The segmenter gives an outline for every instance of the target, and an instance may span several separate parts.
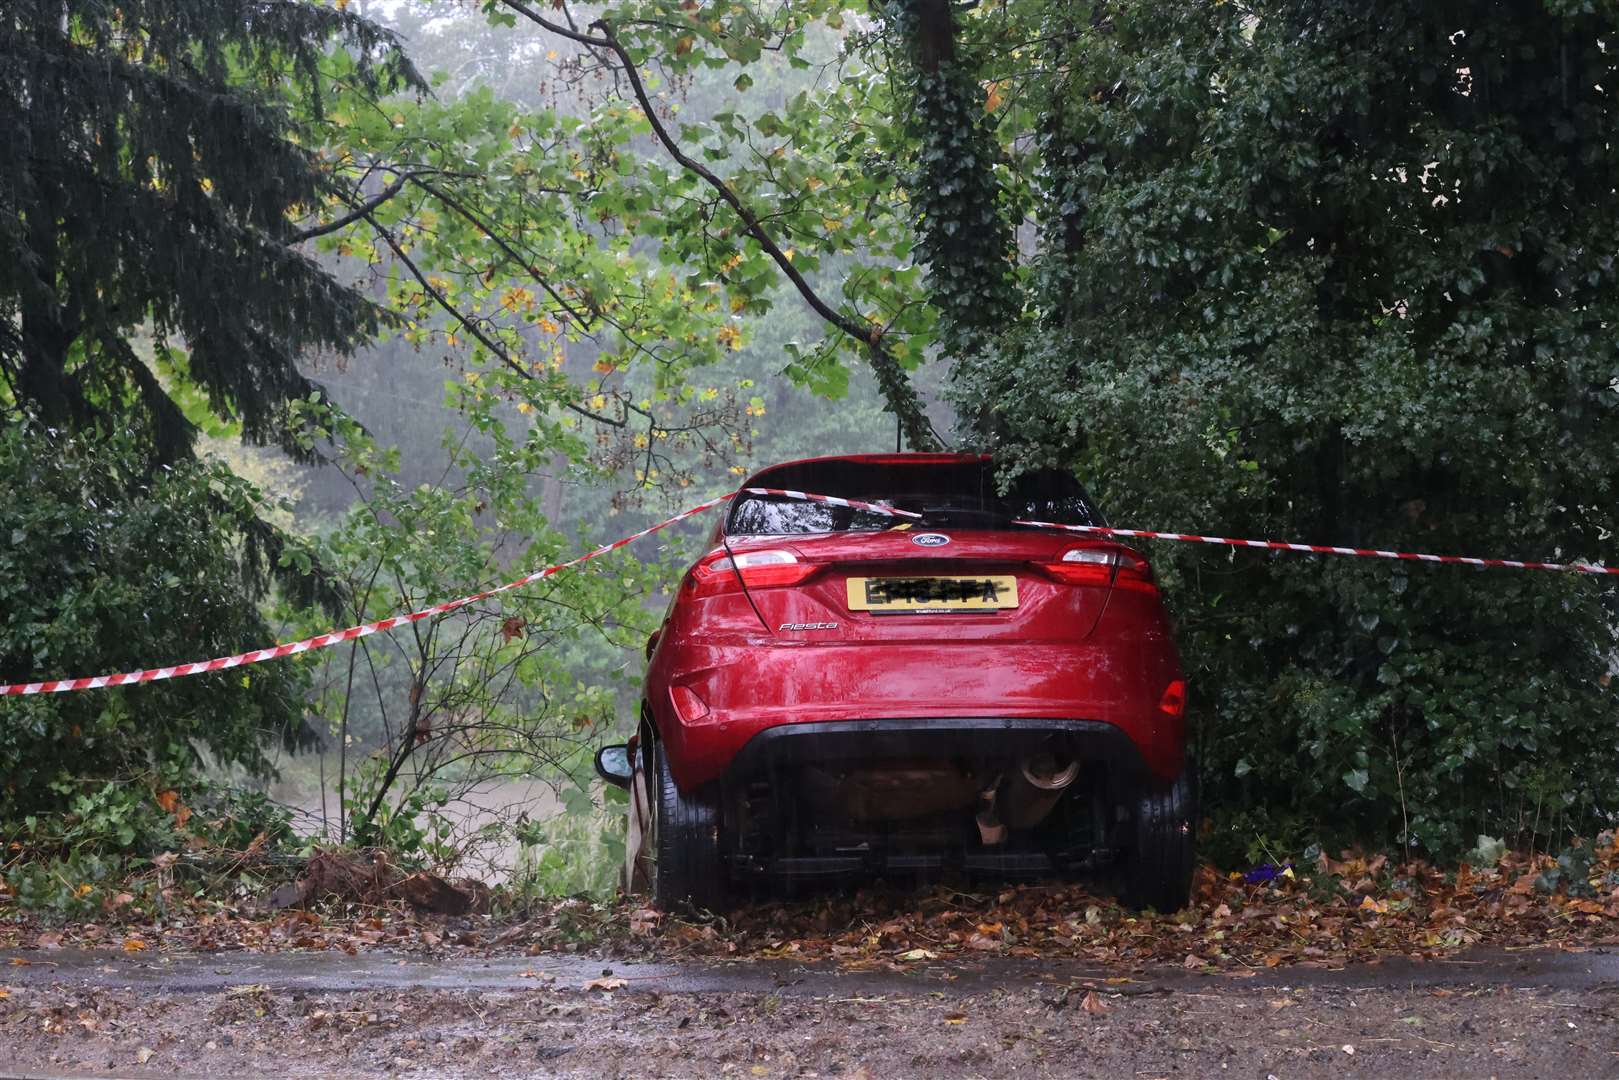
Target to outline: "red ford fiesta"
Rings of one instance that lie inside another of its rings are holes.
[[[911,453],[820,458],[777,465],[751,477],[714,532],[712,548],[684,576],[661,628],[652,636],[638,733],[628,745],[604,748],[596,764],[604,778],[631,789],[626,885],[649,891],[657,905],[723,909],[747,884],[950,872],[1028,878],[1114,869],[1130,904],[1174,911],[1188,900],[1193,863],[1195,787],[1186,751],[1185,689],[1172,633],[1150,567],[1140,554],[1120,544],[1021,522],[1098,525],[1104,522],[1079,483],[1065,472],[1028,472],[999,492],[992,460],[978,455]]]

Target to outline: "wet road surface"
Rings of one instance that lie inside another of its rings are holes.
[[[574,955],[427,958],[397,953],[159,954],[59,949],[0,954],[0,1077],[477,1077],[554,1076],[799,1077],[886,1080],[891,1077],[1334,1077],[1619,1077],[1619,951],[1493,951],[1422,962],[1396,958],[1334,970],[1297,967],[1262,970],[1246,977],[1169,968],[1109,968],[1037,959],[949,960],[867,972],[781,961],[636,963]]]

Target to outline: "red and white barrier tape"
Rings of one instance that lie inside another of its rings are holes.
[[[873,512],[881,515],[920,519],[923,515],[919,513],[902,510],[889,506],[838,497],[807,493],[795,490],[764,488],[743,488],[740,493],[781,497]]]
[[[1601,575],[1619,575],[1619,567],[1607,567],[1586,563],[1560,563],[1482,558],[1332,546],[1310,545],[1268,540],[1242,539],[1094,526],[1079,526],[1020,519],[1015,519],[1015,524],[1112,537],[1156,539],[1203,544],[1309,553],[1467,565],[1488,568],[1503,568],[1568,572]]]
[[[154,669],[99,676],[0,685],[0,697],[65,692],[151,682],[234,668],[324,648],[453,611],[504,592],[510,591],[611,552],[675,523],[707,511],[744,493],[804,500],[871,511],[884,515],[917,519],[923,515],[873,503],[782,489],[746,488],[716,497],[623,538],[562,563],[550,566],[498,587],[410,613],[236,655]],[[1587,563],[1559,563],[1452,556],[1221,537],[1092,526],[1082,526],[1018,519],[1015,524],[1093,535],[1164,540],[1306,553],[1381,558],[1484,567],[1570,572],[1601,575],[1619,575],[1619,567],[1605,567]]]
[[[472,595],[401,615],[267,648],[209,660],[111,675],[0,685],[0,697],[53,693],[144,683],[234,668],[324,648],[458,609],[487,598],[516,589],[611,552],[675,523],[708,510],[733,498],[736,493],[731,492],[693,507],[642,530],[565,562],[550,566],[503,585]]]

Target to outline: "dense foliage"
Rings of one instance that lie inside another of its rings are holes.
[[[1044,120],[1039,251],[1021,325],[963,367],[963,396],[991,399],[1016,462],[1081,465],[1120,524],[1410,550],[1613,561],[1619,552],[1612,450],[1619,441],[1615,201],[1619,14],[1578,4],[1202,3],[1033,4],[1044,39],[1036,113]],[[1230,850],[1264,839],[1365,839],[1452,854],[1483,832],[1526,838],[1600,827],[1619,807],[1618,711],[1607,674],[1614,643],[1612,589],[1600,580],[1163,546],[1154,556],[1177,610],[1195,692],[1206,793]]]
[[[143,454],[132,440],[80,437],[13,425],[0,436],[0,683],[96,674],[231,654],[274,639],[255,602],[265,586],[254,559],[244,556],[245,528],[262,510],[258,496],[227,470],[215,464],[181,463],[148,477]],[[307,745],[312,735],[304,722],[305,673],[295,664],[283,663],[87,693],[0,698],[0,821],[16,822],[26,814],[87,813],[102,801],[151,805],[153,793],[186,786],[204,755],[219,765],[262,776],[270,770],[267,747]],[[128,799],[102,789],[124,788]]]
[[[132,429],[159,462],[187,455],[195,430],[152,370],[129,345],[136,328],[150,322],[164,357],[206,393],[213,411],[237,416],[247,439],[295,450],[282,407],[314,389],[296,365],[307,350],[345,351],[375,331],[380,316],[367,297],[342,285],[290,246],[300,238],[295,211],[322,203],[332,188],[307,132],[320,121],[329,84],[339,79],[356,93],[380,93],[415,79],[386,31],[348,12],[291,0],[230,0],[200,4],[178,0],[19,0],[0,16],[0,169],[0,389],[53,425]],[[331,54],[334,40],[349,45],[350,53]]]
[[[426,95],[390,36],[339,2],[28,2],[0,19],[0,139],[28,150],[0,162],[0,407],[120,433],[110,445],[17,432],[18,484],[100,483],[80,463],[106,453],[141,507],[165,497],[206,538],[121,548],[131,581],[167,581],[167,560],[218,559],[233,566],[220,590],[271,563],[333,574],[325,599],[358,620],[472,591],[726,487],[753,459],[934,441],[919,389],[948,381],[962,444],[991,448],[1012,467],[1073,467],[1121,524],[1409,549],[1598,560],[1619,556],[1610,452],[1619,434],[1612,87],[1619,18],[1608,6],[1172,0],[723,4],[633,0],[601,6],[435,0],[383,8],[440,73]],[[1179,618],[1217,854],[1343,838],[1453,854],[1482,832],[1540,841],[1602,825],[1619,807],[1612,590],[1595,580],[1165,547],[1152,554]],[[309,703],[337,749],[338,834],[432,848],[441,795],[531,768],[588,776],[584,752],[633,695],[641,636],[695,528],[530,592],[320,656]],[[0,587],[27,597],[0,650],[9,677],[112,669],[262,643],[254,589],[155,598],[141,639],[122,633],[99,557],[46,544],[0,555]],[[324,534],[309,553],[237,515],[254,497],[211,465],[142,480],[127,455],[177,461],[209,418],[223,431],[339,463],[314,480],[295,526]],[[93,768],[141,770],[197,746],[257,769],[257,751],[198,742],[186,719],[190,682],[6,708],[0,740],[123,729],[135,701],[160,740]],[[296,677],[269,667],[210,699],[215,709],[282,731],[295,712]],[[49,561],[67,559],[92,599],[41,617]],[[35,512],[90,531],[101,519],[64,496]],[[43,754],[26,797],[62,805]],[[323,382],[379,439],[309,396]],[[283,613],[301,631],[331,625],[306,605]]]

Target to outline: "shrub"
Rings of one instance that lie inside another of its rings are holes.
[[[244,529],[263,502],[256,492],[221,465],[188,461],[148,474],[135,447],[122,438],[66,435],[15,423],[0,433],[0,683],[128,671],[228,654],[265,644],[275,636],[257,606],[263,591],[260,561],[246,543]],[[17,821],[28,815],[77,813],[109,783],[132,784],[148,803],[156,793],[178,789],[187,797],[206,753],[214,762],[263,777],[273,772],[266,750],[277,743],[293,747],[313,738],[301,717],[305,678],[296,663],[283,662],[127,687],[0,699],[0,821]],[[109,835],[123,846],[140,846],[134,828],[108,820]]]

